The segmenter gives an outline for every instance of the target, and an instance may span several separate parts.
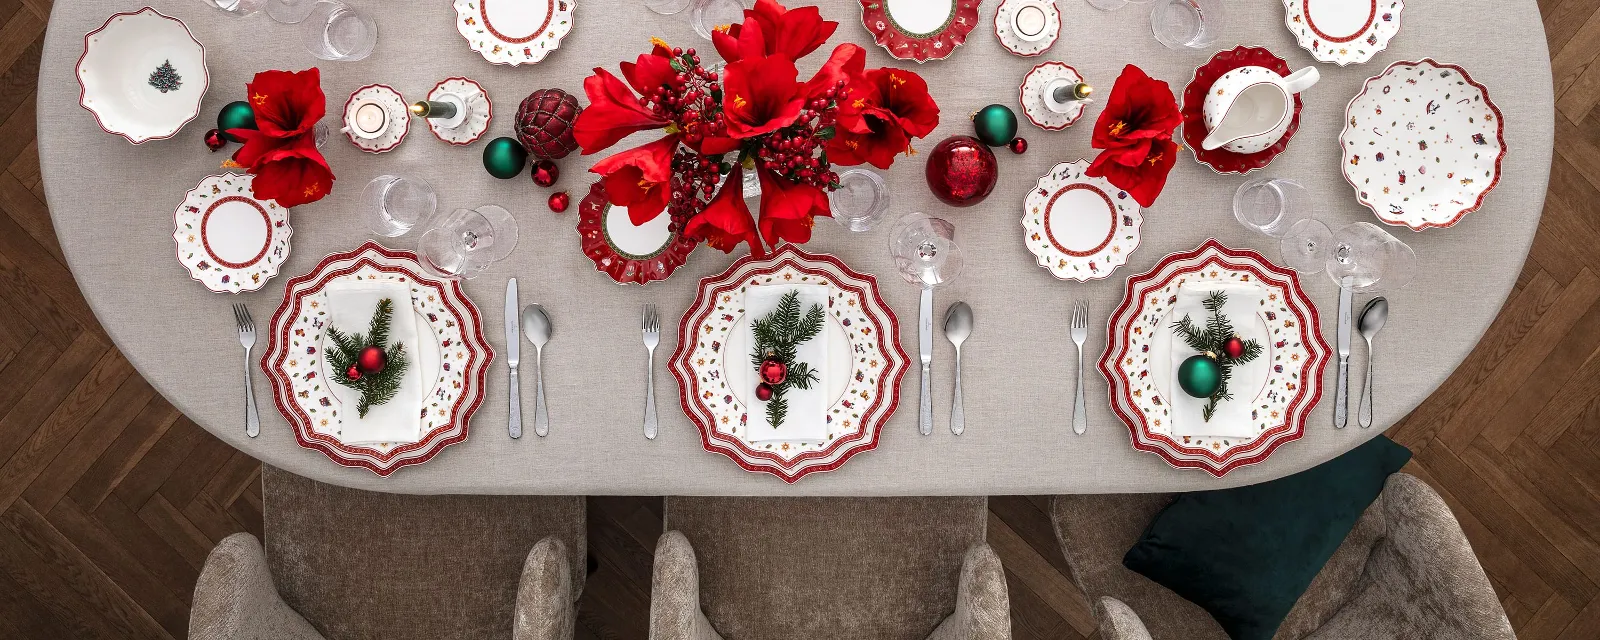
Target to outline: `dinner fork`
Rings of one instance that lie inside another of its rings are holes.
[[[654,304],[646,304],[643,312],[642,325],[643,341],[649,352],[649,367],[647,371],[647,390],[644,423],[644,434],[647,439],[653,439],[657,436],[658,426],[653,381],[653,374],[654,370],[653,359],[654,350],[659,343],[660,327],[656,308]]]
[[[1077,381],[1073,417],[1073,429],[1075,433],[1081,435],[1085,433],[1087,428],[1087,420],[1083,386],[1083,346],[1088,336],[1087,304],[1078,301],[1074,306],[1071,318],[1071,337],[1077,348],[1078,356]]]
[[[248,437],[257,437],[259,433],[259,418],[251,380],[251,351],[256,340],[256,329],[248,310],[242,303],[234,303],[233,310],[241,344],[245,351],[245,364],[244,368],[245,378],[246,404],[246,433]]]

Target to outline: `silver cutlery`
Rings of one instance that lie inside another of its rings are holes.
[[[1380,296],[1373,299],[1366,305],[1358,321],[1358,328],[1368,347],[1367,371],[1358,411],[1358,421],[1361,427],[1370,428],[1373,421],[1372,405],[1373,371],[1373,354],[1372,347],[1373,339],[1386,323],[1389,307],[1386,299]]]
[[[1351,350],[1351,309],[1353,290],[1353,276],[1345,276],[1341,281],[1338,311],[1337,340],[1338,364],[1334,410],[1334,426],[1341,429],[1347,425],[1348,383],[1348,363]]]
[[[1071,332],[1071,337],[1077,348],[1078,358],[1077,377],[1073,416],[1073,429],[1076,434],[1083,435],[1087,429],[1086,406],[1083,387],[1083,346],[1087,338],[1088,333],[1087,304],[1078,301],[1074,306],[1070,322]]]
[[[919,320],[919,351],[921,366],[921,383],[919,409],[919,431],[923,436],[931,435],[933,426],[931,394],[931,373],[933,330],[933,286],[924,284],[921,294]]]
[[[518,287],[516,278],[510,278],[507,283],[504,313],[507,348],[506,354],[509,367],[509,387],[510,393],[509,416],[509,436],[515,440],[522,436],[522,420],[520,404],[520,386],[518,373],[521,333],[519,318]]]
[[[653,439],[657,436],[658,426],[653,381],[653,353],[659,342],[660,328],[657,310],[654,304],[645,304],[642,321],[643,341],[649,352],[649,365],[647,371],[647,390],[644,420],[644,434],[647,439]]]
[[[549,340],[553,331],[552,323],[540,304],[530,304],[522,309],[522,323],[524,332],[536,348],[536,374],[535,433],[540,437],[547,436],[549,427],[542,372],[542,348]]]
[[[259,435],[259,418],[251,378],[251,352],[256,339],[256,329],[248,309],[242,303],[234,303],[233,310],[241,344],[245,351],[245,362],[244,366],[246,399],[246,436],[253,438]]]
[[[954,393],[951,414],[951,432],[956,435],[961,435],[964,430],[964,413],[962,389],[962,364],[961,350],[962,344],[970,335],[973,328],[974,319],[972,309],[964,302],[957,302],[948,309],[944,328],[946,337],[954,345],[956,352]]]

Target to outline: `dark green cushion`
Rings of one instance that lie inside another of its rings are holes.
[[[1381,435],[1330,461],[1286,478],[1245,487],[1183,494],[1156,516],[1142,537],[1126,554],[1122,564],[1207,610],[1234,640],[1269,640],[1293,606],[1351,530],[1359,517],[1381,492],[1388,476],[1399,470],[1411,457],[1411,451]]]

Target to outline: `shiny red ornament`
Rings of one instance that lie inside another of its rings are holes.
[[[362,373],[357,365],[351,365],[346,373],[347,378],[353,381],[358,380],[362,377]]]
[[[383,349],[376,346],[369,346],[363,348],[359,355],[355,366],[358,367],[361,373],[372,374],[381,372],[387,364],[387,356]]]
[[[559,214],[565,212],[568,208],[570,204],[570,197],[567,192],[561,191],[551,195],[548,200],[548,205],[551,211]]]
[[[786,380],[787,372],[787,365],[780,361],[775,359],[767,359],[758,367],[758,372],[762,380],[766,383],[772,385],[780,385]]]
[[[1224,344],[1223,349],[1228,358],[1233,359],[1239,358],[1244,352],[1245,346],[1243,340],[1237,336],[1228,339]]]
[[[756,388],[755,394],[758,400],[765,402],[770,400],[774,393],[773,387],[765,383],[760,383]]]
[[[968,207],[982,201],[992,192],[998,177],[998,164],[993,152],[976,137],[959,135],[948,138],[935,147],[927,160],[925,173],[928,184],[934,195],[947,204],[957,207]]]
[[[1007,147],[1015,154],[1020,155],[1026,153],[1028,147],[1028,143],[1023,137],[1016,137],[1009,142]]]
[[[219,150],[225,146],[226,142],[223,138],[219,129],[211,129],[205,133],[204,138],[205,144],[210,151],[214,152]]]
[[[559,174],[559,167],[552,161],[547,159],[545,160],[540,160],[534,164],[531,174],[533,182],[540,187],[551,187],[558,180]]]

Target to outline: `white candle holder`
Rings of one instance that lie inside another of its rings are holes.
[[[407,134],[409,127],[405,103],[399,92],[386,85],[375,84],[362,87],[353,92],[345,104],[343,112],[343,122],[340,132],[345,134],[353,145],[368,153],[383,153],[397,147]]]
[[[453,145],[467,145],[482,137],[486,132],[492,117],[492,104],[484,88],[473,80],[462,77],[451,77],[440,82],[428,93],[426,101],[413,104],[409,110],[412,114],[425,119],[431,132],[439,139]]]

